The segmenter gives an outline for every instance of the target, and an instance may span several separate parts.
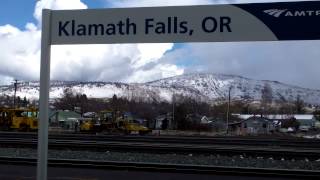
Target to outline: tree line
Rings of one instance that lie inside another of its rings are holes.
[[[188,116],[197,114],[203,116],[212,117],[215,119],[226,119],[227,113],[227,102],[213,102],[210,104],[206,102],[200,102],[194,99],[178,94],[174,95],[172,102],[161,102],[155,101],[153,102],[133,99],[129,100],[124,97],[119,97],[115,95],[111,98],[101,99],[103,98],[88,98],[87,95],[75,92],[70,88],[66,88],[63,92],[62,96],[54,101],[53,105],[56,109],[65,110],[75,110],[75,106],[80,114],[87,112],[98,112],[104,110],[108,110],[124,112],[130,112],[140,118],[150,120],[154,119],[160,115],[170,114],[170,115],[174,114],[174,121],[176,129],[189,129],[192,127],[200,125],[195,123],[186,119]],[[263,115],[264,114],[296,114],[305,113],[305,104],[298,95],[296,102],[288,102],[278,103],[277,106],[272,106],[270,99],[272,95],[267,93],[273,92],[266,87],[262,96],[261,104],[256,105],[252,104],[252,101],[237,100],[230,103],[230,113],[249,114]],[[231,115],[230,120],[238,120]],[[320,111],[317,111],[320,115]]]

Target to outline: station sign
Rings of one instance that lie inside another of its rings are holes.
[[[101,9],[71,10],[57,10],[51,11],[51,44],[94,44],[117,43],[153,43],[176,42],[218,42],[241,41],[267,41],[290,40],[311,40],[320,39],[320,1],[309,1],[307,2],[289,2],[217,5],[187,6],[157,7],[127,8]]]

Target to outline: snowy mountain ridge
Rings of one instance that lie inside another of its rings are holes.
[[[277,102],[292,101],[296,100],[298,94],[302,100],[309,104],[320,104],[320,90],[309,89],[286,84],[275,81],[263,80],[256,80],[234,75],[213,74],[189,74],[172,77],[145,83],[130,83],[132,84],[113,82],[87,82],[65,81],[51,81],[50,98],[52,99],[61,97],[65,88],[70,88],[75,92],[85,94],[90,98],[110,98],[115,94],[119,97],[124,97],[129,99],[133,99],[141,101],[158,101],[156,102],[166,101],[171,102],[173,94],[177,94],[185,96],[201,101],[213,102],[219,100],[224,102],[227,98],[229,87],[231,87],[231,95],[232,99],[243,100],[252,100],[257,101],[261,100],[261,93],[266,84],[272,89],[272,99]],[[39,93],[39,82],[30,81],[32,82],[23,82],[18,85],[17,96],[24,97],[31,99],[38,99]],[[0,86],[1,95],[13,95],[14,89],[13,85],[8,85],[4,86]]]

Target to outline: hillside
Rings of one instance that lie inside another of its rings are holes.
[[[207,101],[226,100],[229,88],[231,85],[231,99],[248,100],[248,99],[257,101],[261,100],[261,92],[265,85],[266,84],[272,88],[272,97],[274,101],[294,101],[298,95],[307,103],[312,104],[320,104],[320,90],[314,90],[290,85],[274,81],[262,80],[255,80],[239,76],[218,74],[187,74],[158,80],[150,82],[138,84],[132,84],[109,82],[85,82],[63,81],[52,81],[51,83],[50,98],[52,99],[61,97],[64,89],[68,87],[79,93],[83,93],[92,98],[110,98],[115,94],[119,97],[125,97],[129,99],[135,99],[141,101],[171,101],[172,97],[172,94],[180,94],[202,101]],[[20,84],[17,92],[17,96],[24,97],[31,99],[38,99],[39,89],[39,82],[25,82]],[[1,95],[13,95],[14,91],[14,87],[12,85],[8,86],[0,86]]]

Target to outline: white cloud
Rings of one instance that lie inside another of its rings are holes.
[[[168,50],[172,49],[172,44],[148,44],[147,46],[143,44],[129,44],[123,45],[117,44],[115,45],[73,45],[53,46],[52,51],[52,77],[57,79],[74,80],[117,81],[130,82],[137,77],[137,82],[144,82],[149,80],[153,80],[157,78],[167,77],[166,74],[160,74],[163,76],[158,76],[159,74],[150,72],[153,71],[158,71],[159,67],[155,64],[162,65],[158,61],[164,54]],[[166,70],[173,75],[181,74],[181,70],[177,68],[173,68]],[[145,66],[150,66],[150,64],[154,63],[151,68],[145,69]]]
[[[40,32],[33,29],[35,27],[29,24],[28,23],[26,31],[22,31],[17,28],[10,25],[0,26],[0,49],[2,49],[0,56],[0,60],[1,64],[0,69],[0,75],[4,76],[8,76],[13,78],[24,79],[24,78],[29,79],[34,79],[38,76],[39,72],[39,57],[40,53],[39,48]]]
[[[185,67],[185,73],[203,72],[241,75],[250,78],[256,79],[273,80],[304,87],[315,88],[320,89],[320,78],[319,80],[320,73],[318,69],[320,66],[319,56],[320,58],[320,52],[318,47],[320,47],[320,41],[289,41],[287,42],[252,42],[230,43],[194,43],[186,44],[184,47],[173,52],[168,53],[166,57],[170,58],[171,54],[174,54],[174,59],[182,59],[186,52],[188,52],[188,56],[192,58],[193,63],[191,66]]]
[[[139,70],[135,73],[129,78],[128,82],[142,82],[151,81],[157,79],[165,78],[183,74],[184,73],[184,69],[182,69],[176,66],[177,65],[167,64],[157,64],[156,66],[149,70]]]
[[[21,30],[9,24],[0,27],[0,48],[2,49],[2,53],[0,55],[0,60],[1,64],[0,69],[0,76],[6,77],[1,79],[1,83],[5,83],[11,80],[9,79],[33,80],[37,80],[39,78],[40,64],[40,45],[41,31],[39,27],[41,20],[41,16],[42,8],[59,9],[70,9],[87,8],[80,0],[70,0],[66,1],[62,0],[41,0],[36,3],[34,14],[38,24],[28,23],[26,22],[25,30]]]
[[[140,53],[140,57],[136,59],[137,60],[133,62],[133,66],[137,68],[142,67],[142,66],[148,64],[146,63],[156,62],[161,58],[166,51],[172,49],[173,45],[173,43],[161,43],[159,44],[138,44],[138,46],[137,47]]]
[[[36,4],[34,12],[34,16],[38,22],[41,22],[42,9],[51,9],[55,10],[70,9],[87,9],[87,5],[86,5],[79,0],[39,0]]]
[[[159,67],[166,66],[175,66],[173,65],[161,65],[160,58],[169,50],[173,47],[173,43],[165,43],[161,44],[146,44],[86,45],[74,45],[52,46],[51,55],[51,79],[66,80],[95,81],[121,81],[128,82],[135,78],[131,77],[139,77],[137,81],[142,82],[149,80],[153,80],[157,78],[167,77],[167,74],[176,75],[181,73],[181,69],[177,68],[169,68],[159,76],[159,73],[152,73],[152,71],[159,71]],[[0,26],[0,47],[3,51],[0,55],[0,76],[10,77],[25,80],[35,80],[39,79],[40,60],[40,41],[41,31],[40,26],[42,8],[55,9],[83,9],[88,7],[79,0],[41,0],[36,3],[35,7],[34,16],[38,22],[37,24],[27,23],[25,30],[21,30],[11,25]],[[145,69],[150,76],[144,76]],[[8,78],[2,78],[8,81]],[[145,66],[148,66],[147,71]]]

